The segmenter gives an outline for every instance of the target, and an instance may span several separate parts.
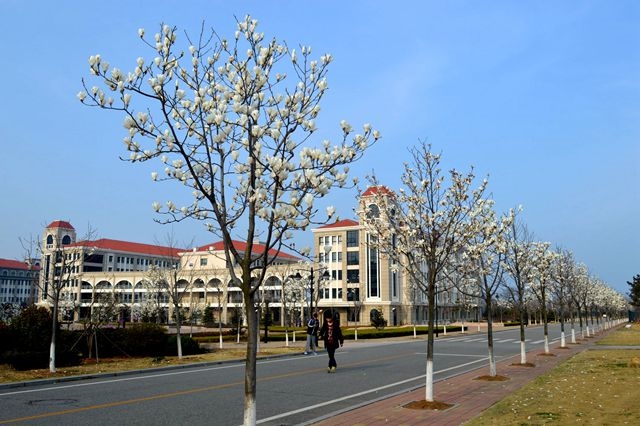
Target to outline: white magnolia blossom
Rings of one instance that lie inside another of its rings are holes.
[[[463,174],[453,170],[449,174],[449,185],[447,186],[439,168],[440,157],[432,153],[429,145],[424,143],[410,151],[414,161],[405,164],[404,172],[401,177],[402,187],[397,192],[380,185],[374,177],[370,178],[373,194],[369,204],[376,205],[376,210],[364,205],[365,210],[359,212],[361,220],[372,237],[368,242],[390,258],[390,262],[398,264],[407,275],[407,281],[418,293],[426,295],[429,312],[428,318],[429,330],[427,349],[427,369],[425,395],[426,401],[433,401],[433,349],[434,309],[437,285],[446,285],[447,271],[456,258],[468,248],[485,223],[484,210],[477,206],[482,202],[487,184],[483,181],[478,188],[472,189],[473,173]],[[351,126],[344,121],[341,125],[345,133],[351,132]]]
[[[207,229],[226,239],[243,229],[257,233],[245,237],[249,241],[259,234],[272,236],[264,247],[273,248],[293,237],[292,231],[303,230],[312,224],[323,224],[336,213],[328,209],[326,218],[315,217],[315,201],[325,196],[334,188],[347,186],[349,165],[363,156],[366,149],[381,137],[368,123],[360,134],[351,137],[352,127],[345,119],[339,125],[343,132],[339,141],[314,144],[316,132],[321,101],[328,86],[326,78],[332,58],[328,53],[316,61],[309,46],[301,47],[298,52],[258,31],[258,22],[248,16],[238,20],[233,39],[226,39],[216,32],[187,38],[184,48],[179,47],[182,32],[170,25],[163,25],[151,39],[146,38],[144,29],[137,30],[144,48],[149,48],[146,59],[138,53],[133,70],[126,72],[111,66],[99,54],[89,57],[89,77],[97,84],[90,86],[83,80],[84,91],[77,98],[84,104],[122,113],[126,139],[124,145],[130,153],[130,162],[160,161],[165,171],[162,179],[154,172],[151,179],[164,183],[174,182],[189,189],[194,201],[178,209],[172,200],[163,205],[155,202],[152,206],[164,223],[173,223],[188,217],[205,220]],[[230,249],[234,262],[240,264],[244,253]],[[111,98],[104,93],[117,90],[120,95]],[[242,283],[249,288],[260,283]]]

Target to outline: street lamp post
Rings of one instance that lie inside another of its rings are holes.
[[[309,311],[308,313],[310,319],[313,315],[314,284],[314,268],[310,266],[309,273],[310,271],[309,282],[310,298],[309,307]],[[320,277],[320,279],[327,279],[331,276],[326,268],[323,273]],[[299,271],[292,277],[297,280],[302,279],[302,277]]]

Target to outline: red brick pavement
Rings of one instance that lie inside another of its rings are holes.
[[[400,426],[423,425],[460,425],[478,415],[486,409],[523,386],[537,377],[546,373],[562,362],[591,345],[594,340],[586,339],[576,344],[567,344],[566,349],[558,346],[551,349],[551,355],[546,355],[539,349],[527,353],[527,360],[533,367],[517,365],[520,361],[520,355],[497,362],[497,375],[509,377],[507,381],[495,381],[475,380],[480,376],[486,374],[488,367],[484,366],[479,369],[444,380],[436,382],[434,386],[434,397],[436,401],[453,404],[451,408],[441,411],[403,408],[412,401],[425,400],[425,387],[375,402],[316,423],[317,426],[338,426],[389,425]]]

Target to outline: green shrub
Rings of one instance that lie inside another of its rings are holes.
[[[13,334],[11,349],[18,351],[48,352],[51,341],[52,316],[49,310],[43,307],[37,307],[33,305],[21,311],[20,314],[14,317],[9,327]]]
[[[16,370],[21,371],[36,369],[44,369],[49,367],[49,351],[12,351],[4,354],[2,362],[9,365]],[[56,353],[56,367],[64,367],[80,365],[82,359],[77,351],[62,351]]]
[[[0,358],[2,353],[10,349],[13,343],[12,330],[4,322],[0,322]]]
[[[372,309],[370,312],[370,317],[371,325],[377,329],[382,329],[387,326],[387,321],[384,317],[382,311],[377,309]]]
[[[167,335],[163,327],[156,324],[143,323],[132,325],[124,329],[116,329],[122,334],[122,338],[120,342],[120,349],[129,356],[158,356],[164,354],[167,342]]]
[[[14,369],[20,371],[35,369],[40,369],[47,368],[49,364],[49,352],[39,351],[10,351],[3,355],[3,363],[9,364]]]
[[[90,351],[88,346],[89,342],[89,338],[81,338],[83,332],[76,332],[77,349],[88,356],[89,353],[96,355],[95,345],[97,340],[97,356],[102,357],[127,356],[159,356],[164,354],[165,348],[167,341],[167,336],[163,327],[156,324],[148,323],[130,324],[125,328],[114,328],[108,327],[96,329],[94,338],[91,341],[92,347]]]
[[[188,336],[181,335],[182,355],[191,355],[200,354],[204,352],[196,340]],[[177,335],[170,335],[167,340],[167,344],[165,352],[165,355],[170,356],[177,356]]]

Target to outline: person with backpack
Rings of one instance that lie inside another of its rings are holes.
[[[327,310],[323,314],[324,319],[322,327],[320,331],[320,338],[322,338],[329,357],[328,373],[334,373],[338,367],[335,359],[335,353],[336,349],[343,346],[344,340],[340,327],[339,322],[333,315],[331,311]]]
[[[312,316],[309,320],[307,324],[307,340],[304,354],[307,355],[310,353],[313,353],[313,355],[317,355],[316,349],[317,345],[317,334],[319,326],[318,315],[315,311]]]

